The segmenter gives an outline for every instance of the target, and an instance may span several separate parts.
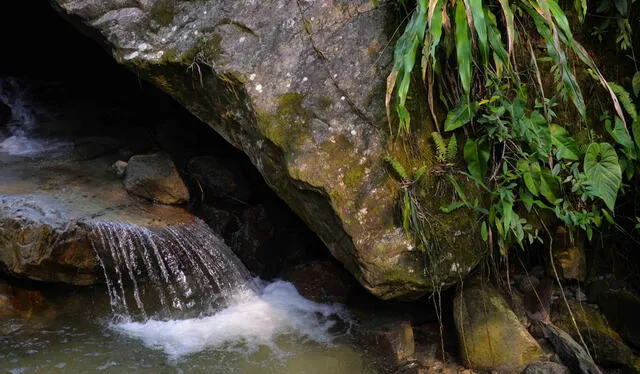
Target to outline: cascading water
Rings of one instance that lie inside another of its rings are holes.
[[[257,351],[260,346],[267,346],[274,352],[280,351],[274,339],[283,334],[296,334],[316,343],[330,344],[332,337],[330,331],[339,319],[348,320],[339,307],[315,303],[300,296],[292,284],[280,280],[269,284],[252,278],[244,266],[228,247],[198,218],[193,223],[170,226],[154,230],[131,224],[95,221],[89,223],[92,228],[91,241],[104,272],[108,292],[115,318],[111,326],[115,330],[140,339],[148,346],[162,349],[172,357],[198,352],[206,348],[235,347],[248,353]]]
[[[222,240],[218,238],[204,222],[197,219],[192,223],[165,227],[155,231],[133,224],[110,222],[92,222],[93,231],[92,244],[103,269],[113,312],[120,319],[125,320],[154,318],[165,319],[192,317],[208,314],[242,300],[255,293],[257,289],[248,272]]]

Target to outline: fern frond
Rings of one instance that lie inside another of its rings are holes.
[[[437,161],[443,163],[446,161],[447,147],[444,140],[439,132],[432,132],[431,136],[432,136],[435,145],[436,151],[436,157]]]
[[[389,165],[394,173],[396,178],[403,182],[408,180],[409,179],[408,174],[405,169],[399,162],[388,156],[384,159]]]
[[[457,140],[455,134],[453,134],[450,139],[447,146],[446,150],[445,161],[447,163],[451,163],[455,162],[456,157],[457,153]]]

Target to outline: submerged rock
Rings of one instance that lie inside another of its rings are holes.
[[[410,321],[391,321],[375,327],[371,326],[362,328],[361,334],[366,347],[369,352],[381,366],[391,372],[405,364],[416,359],[416,350],[413,330]]]
[[[189,200],[189,192],[178,172],[173,162],[169,156],[161,153],[156,153],[149,155],[137,155],[130,158],[127,167],[126,177],[124,182],[126,190],[131,194],[164,204],[179,204],[184,203]]]
[[[460,351],[466,365],[474,369],[485,370],[495,370],[509,372],[517,372],[529,364],[543,359],[543,351],[536,341],[523,326],[502,296],[489,283],[482,283],[478,280],[464,283],[461,291],[455,297],[453,306],[454,318],[460,344]]]
[[[392,56],[390,38],[398,22],[391,7],[374,8],[370,0],[301,2],[292,0],[245,2],[230,0],[138,2],[134,5],[118,0],[58,0],[52,2],[65,18],[90,34],[111,51],[115,60],[162,89],[246,154],[268,183],[324,242],[334,256],[372,293],[383,299],[420,297],[438,288],[456,283],[478,263],[484,249],[475,218],[462,209],[448,215],[438,209],[449,201],[451,194],[430,194],[440,177],[428,173],[423,177],[425,194],[433,204],[427,208],[433,226],[426,235],[430,239],[433,263],[425,264],[425,255],[414,247],[402,230],[401,218],[395,215],[401,188],[385,168],[384,159],[388,154],[403,161],[408,158],[388,135],[384,101],[386,79]],[[429,164],[434,152],[428,142],[416,144],[417,160]],[[429,135],[436,127],[424,118],[424,129],[415,129]],[[429,278],[424,271],[426,264],[431,270]]]

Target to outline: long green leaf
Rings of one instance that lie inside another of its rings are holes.
[[[457,1],[455,13],[456,50],[459,74],[460,78],[465,94],[469,96],[472,77],[471,67],[472,59],[471,37],[469,27],[467,20],[466,8],[463,1]]]
[[[622,172],[618,160],[617,154],[611,145],[607,143],[592,143],[587,149],[584,160],[584,170],[590,189],[591,194],[602,199],[610,210],[614,210],[616,197],[622,181]]]
[[[482,0],[468,0],[470,8],[473,21],[474,28],[478,38],[478,45],[483,64],[487,65],[489,52],[488,46],[487,25],[485,19],[485,13],[483,5]]]

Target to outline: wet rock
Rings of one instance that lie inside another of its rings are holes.
[[[570,309],[577,325],[580,333],[588,346],[596,363],[603,365],[621,366],[630,369],[634,369],[635,358],[631,349],[624,344],[620,335],[609,326],[606,319],[599,312],[599,311],[588,305],[569,300],[565,305],[564,301],[559,299],[554,303],[552,319],[554,324],[570,334],[577,341],[581,341],[575,328],[569,310]]]
[[[85,285],[95,283],[99,276],[99,271],[93,250],[87,236],[87,227],[78,222],[66,219],[59,206],[54,200],[36,196],[0,196],[0,266],[0,271],[16,277],[27,277],[31,279]]]
[[[561,329],[551,324],[540,324],[544,331],[548,339],[561,359],[570,369],[572,373],[593,374],[601,374],[601,371],[595,363],[589,353],[567,333]]]
[[[540,361],[529,364],[521,373],[524,374],[570,374],[569,369],[565,366],[554,362],[548,361]]]
[[[124,161],[120,160],[118,160],[111,166],[112,170],[116,176],[116,177],[120,178],[124,178],[127,169],[128,163]]]
[[[33,314],[38,314],[51,317],[57,315],[54,306],[49,302],[41,291],[16,287],[0,279],[0,318],[10,318],[14,317],[21,318],[30,319]]]
[[[119,0],[58,0],[52,2],[64,17],[93,36],[123,65],[162,89],[245,153],[269,185],[322,240],[332,254],[372,293],[383,299],[415,299],[433,291],[433,284],[448,286],[456,283],[480,262],[485,248],[484,243],[477,240],[479,228],[476,217],[461,209],[450,214],[441,212],[440,206],[449,202],[450,192],[436,197],[438,178],[426,173],[421,182],[422,195],[429,197],[430,205],[425,207],[433,222],[426,238],[438,249],[433,280],[424,275],[425,259],[403,232],[401,220],[395,214],[402,188],[382,165],[390,149],[398,149],[386,132],[385,87],[392,59],[392,48],[387,48],[398,21],[392,6],[375,8],[370,0],[297,2],[215,0],[166,2],[173,18],[158,17],[156,2],[138,2],[135,7]],[[416,145],[416,161],[433,160],[430,142],[421,142]],[[427,119],[421,128],[427,135],[437,127]],[[211,68],[191,69],[195,60],[197,65]],[[405,165],[411,169],[419,165]]]
[[[314,301],[324,303],[345,303],[349,297],[352,287],[352,278],[341,265],[331,261],[314,261],[310,263],[303,263],[286,270],[283,279],[289,281],[295,285],[299,293],[305,297]]]
[[[372,327],[374,326],[365,327],[361,333],[369,352],[381,366],[389,370],[395,370],[415,359],[415,346],[413,330],[410,321],[394,321],[385,323],[381,326]]]
[[[587,274],[586,256],[584,250],[584,241],[578,236],[574,235],[573,240],[565,228],[559,226],[554,235],[552,254],[555,267],[559,278],[565,280],[576,280],[581,282],[585,281]],[[554,274],[550,264],[548,274]]]
[[[146,155],[137,155],[130,158],[128,163],[125,181],[124,180],[125,188],[130,194],[148,199],[152,201],[164,204],[180,204],[189,200],[189,192],[181,178],[173,162],[169,156],[161,153]]]
[[[459,350],[466,365],[474,369],[485,370],[500,370],[516,372],[522,369],[530,363],[541,360],[543,353],[539,345],[520,322],[503,297],[489,284],[476,279],[465,283],[454,299],[454,318],[460,344]]]

